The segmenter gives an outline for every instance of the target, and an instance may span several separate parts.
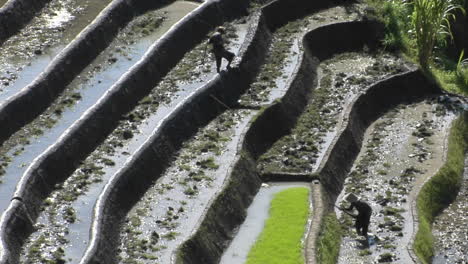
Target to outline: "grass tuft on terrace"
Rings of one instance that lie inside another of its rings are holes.
[[[324,264],[332,264],[337,263],[338,258],[339,254],[342,236],[342,232],[341,225],[338,220],[334,213],[330,213],[325,216],[321,225],[321,229],[319,237],[317,243],[317,262]]]
[[[432,234],[431,227],[435,217],[455,199],[461,186],[463,175],[465,153],[468,149],[468,111],[465,114],[458,118],[454,123],[451,129],[449,138],[447,158],[446,162],[442,168],[424,185],[417,198],[417,208],[420,221],[414,244],[415,252],[423,263],[431,263],[431,259],[435,253],[433,248],[434,240]]]
[[[309,213],[309,189],[304,187],[291,188],[276,194],[271,203],[270,210],[270,218],[265,222],[265,227],[254,245],[248,255],[247,264],[257,264],[261,263],[276,264],[300,264],[304,263],[302,238],[303,238]]]

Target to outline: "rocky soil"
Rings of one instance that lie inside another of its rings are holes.
[[[352,218],[339,212],[346,233],[343,239],[338,263],[378,263],[383,262],[412,263],[407,249],[413,235],[413,217],[411,213],[411,206],[422,184],[438,170],[443,165],[448,133],[456,113],[451,112],[447,106],[438,102],[437,98],[432,98],[419,103],[408,105],[402,105],[390,111],[374,123],[366,132],[365,141],[358,158],[346,180],[343,192],[338,200],[338,206],[347,207],[347,203],[340,199],[349,193],[354,193],[370,204],[373,209],[369,230],[372,234],[368,244],[364,238],[356,235]]]
[[[239,109],[231,109],[215,98],[227,110],[185,143],[167,170],[148,190],[127,216],[123,225],[118,256],[121,263],[168,263],[174,251],[192,232],[211,200],[223,186],[245,130],[258,109],[281,97],[287,90],[287,83],[301,56],[303,34],[321,25],[360,18],[365,6],[358,4],[348,4],[322,11],[288,23],[274,32],[268,54],[255,80],[239,101]],[[377,263],[382,262],[411,263],[407,249],[413,234],[412,202],[421,186],[443,164],[446,136],[457,109],[440,98],[432,98],[409,105],[401,105],[386,113],[367,130],[363,146],[338,200],[337,206],[347,206],[340,199],[349,192],[355,193],[371,204],[373,211],[370,229],[372,241],[369,245],[353,231],[352,219],[338,211],[345,232],[338,263]],[[106,183],[148,138],[157,126],[181,101],[216,75],[214,61],[205,40],[185,55],[184,59],[131,111],[122,117],[116,129],[87,157],[64,183],[54,186],[54,190],[44,202],[33,233],[22,248],[20,263],[77,263],[88,243],[93,207]],[[51,144],[138,60],[152,43],[170,26],[165,24],[171,17],[171,12],[155,10],[139,17],[123,28],[113,43],[70,84],[62,95],[45,112],[6,141],[0,148],[0,206],[7,204],[20,176],[31,162]],[[310,101],[290,134],[280,139],[259,159],[258,168],[261,173],[280,172],[314,173],[342,122],[344,109],[372,83],[407,69],[405,61],[393,54],[363,50],[358,52],[339,54],[321,63],[317,71],[318,86],[311,91]],[[0,102],[32,81],[65,46],[108,4],[111,0],[52,0],[32,22],[0,47]],[[468,235],[466,227],[468,216],[468,169],[466,169],[462,189],[457,199],[436,221],[433,228],[439,251],[433,263],[467,263]],[[229,48],[237,54],[247,31],[246,18],[225,23]],[[42,137],[58,127],[63,130],[54,136]],[[77,106],[85,100],[89,103],[78,110]],[[42,144],[43,150],[36,148],[38,142]],[[75,111],[74,119],[67,116]],[[148,41],[141,47],[140,40]]]
[[[272,172],[294,172],[311,173],[316,169],[324,153],[335,135],[343,117],[342,112],[349,104],[355,98],[371,84],[388,76],[405,70],[405,63],[399,58],[389,54],[381,53],[344,53],[321,63],[318,71],[319,85],[312,92],[310,102],[298,121],[292,133],[282,138],[266,153],[261,158],[259,164],[260,170],[265,173]]]
[[[155,184],[134,207],[126,218],[121,239],[120,256],[122,263],[168,263],[177,246],[187,238],[201,218],[205,208],[213,197],[222,187],[228,176],[227,172],[234,159],[241,134],[248,122],[253,116],[253,111],[241,110],[237,111],[228,111],[217,118],[206,127],[200,130],[194,138],[185,144],[173,164]]]

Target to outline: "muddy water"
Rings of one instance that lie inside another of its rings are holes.
[[[371,84],[392,74],[403,71],[403,63],[398,58],[385,54],[372,54],[361,52],[363,53],[344,53],[322,62],[317,69],[318,86],[311,91],[311,99],[298,121],[291,134],[282,138],[277,142],[260,158],[259,167],[263,172],[313,172],[318,168],[325,152],[329,147],[339,128],[343,118],[343,110],[362,92]]]
[[[35,248],[44,244],[42,237],[48,232],[55,234],[48,236],[48,241],[58,241],[49,250],[53,250],[61,247],[64,252],[64,258],[76,260],[81,257],[88,243],[93,208],[102,190],[109,179],[114,174],[124,165],[130,154],[135,152],[146,140],[170,112],[174,111],[186,98],[190,96],[200,87],[215,75],[215,67],[211,61],[206,61],[206,65],[200,65],[200,67],[193,67],[194,63],[198,63],[199,56],[203,55],[205,42],[187,54],[187,55],[161,82],[148,97],[144,98],[140,103],[125,119],[97,150],[93,152],[63,185],[58,191],[53,193],[46,203],[46,209],[41,215],[37,225],[41,231],[34,233],[26,248]],[[246,24],[237,24],[231,28],[237,37],[230,42],[230,49],[237,52],[246,34]],[[176,2],[175,7],[180,4],[185,2]],[[190,71],[184,70],[190,66]],[[188,3],[193,7],[193,3]]]
[[[348,193],[353,192],[371,205],[373,212],[369,229],[372,234],[370,245],[366,245],[365,239],[355,233],[352,219],[338,211],[346,233],[343,238],[338,263],[371,263],[375,261],[394,261],[400,263],[413,263],[407,249],[413,234],[413,220],[411,212],[411,205],[423,183],[441,167],[444,160],[446,141],[451,123],[456,115],[448,111],[434,99],[406,106],[400,106],[390,111],[374,123],[366,132],[362,149],[352,170],[345,182],[344,190],[338,199],[338,206],[347,207],[348,203],[342,202],[342,198]]]
[[[436,218],[433,227],[433,232],[435,239],[435,256],[432,263],[435,264],[463,263],[468,263],[468,230],[467,226],[468,222],[468,156],[465,160],[465,167],[463,179],[460,191],[455,201]]]
[[[52,0],[29,24],[18,33],[6,41],[0,48],[0,103],[17,92],[35,79],[47,66],[58,53],[82,30],[96,17],[101,10],[111,2],[111,0],[101,0],[97,1],[85,0]]]
[[[228,168],[233,164],[242,133],[255,113],[250,111],[243,110],[239,111],[228,111],[217,118],[197,134],[194,139],[184,145],[183,149],[173,164],[167,171],[133,208],[129,214],[122,235],[121,256],[124,263],[138,259],[140,263],[152,263],[156,260],[160,263],[169,263],[175,250],[182,242],[186,240],[200,220],[206,207],[215,194],[220,191],[226,179]],[[148,241],[147,247],[142,249],[134,246],[140,244]],[[140,258],[146,255],[151,257],[146,261]]]
[[[296,187],[305,187],[310,188],[310,184],[306,183],[299,183],[289,182],[287,183],[273,183],[263,184],[247,210],[247,216],[240,228],[221,258],[220,264],[241,264],[246,262],[248,253],[260,234],[263,230],[265,222],[268,218],[271,201],[274,198],[275,194],[286,189]],[[309,211],[313,211],[311,207]]]

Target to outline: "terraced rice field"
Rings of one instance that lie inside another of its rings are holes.
[[[333,212],[333,205],[346,206],[341,197],[350,192],[356,193],[371,204],[373,213],[370,230],[375,241],[368,247],[354,232],[350,218],[336,211],[344,231],[338,263],[371,263],[375,262],[416,263],[411,247],[415,233],[414,202],[422,186],[445,163],[447,139],[452,122],[467,109],[466,98],[451,98],[434,87],[411,63],[379,47],[381,26],[366,17],[366,8],[363,4],[275,0],[267,3],[229,0],[199,2],[179,1],[156,2],[128,1],[51,0],[0,46],[0,122],[2,127],[0,155],[0,263],[220,263],[242,263],[263,227],[272,193],[293,186],[305,186],[311,189],[311,213],[301,240],[304,263],[317,263],[315,243],[319,235],[322,215]],[[462,200],[458,200],[436,221],[435,232],[449,252],[439,252],[436,261],[463,261],[464,245],[450,246],[449,231],[437,226],[449,216],[467,214]],[[236,55],[232,68],[217,73],[208,41],[216,26],[226,26],[225,46]]]

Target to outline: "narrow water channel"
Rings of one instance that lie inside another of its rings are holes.
[[[56,55],[62,51],[73,39],[82,30],[112,1],[110,0],[101,0],[97,1],[83,0],[52,0],[34,17],[30,23],[16,34],[3,43],[0,48],[0,103],[18,92],[30,83],[43,72]]]
[[[247,210],[247,216],[243,223],[239,228],[236,235],[224,253],[220,260],[220,264],[242,264],[246,262],[248,254],[250,250],[263,230],[266,221],[269,217],[269,212],[271,201],[277,193],[286,189],[297,187],[304,187],[311,188],[309,183],[284,182],[282,183],[271,183],[263,184]],[[310,205],[312,206],[312,201],[310,201]]]

